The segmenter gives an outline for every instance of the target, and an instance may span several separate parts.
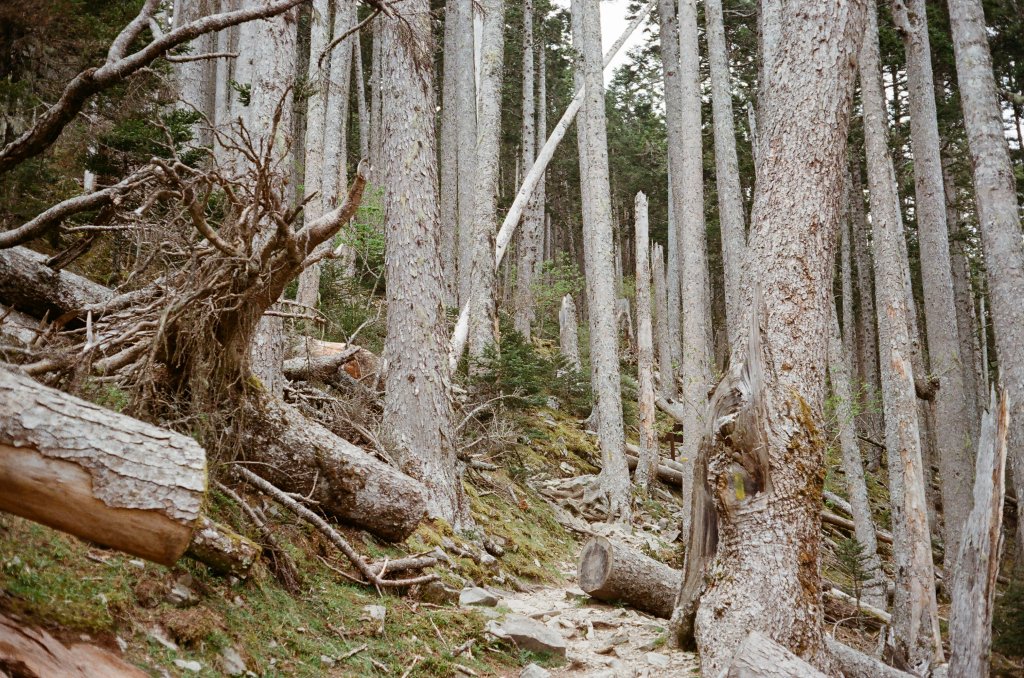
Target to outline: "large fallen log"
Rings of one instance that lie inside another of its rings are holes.
[[[245,428],[241,433],[247,451],[242,459],[253,462],[245,466],[280,489],[308,498],[318,510],[388,540],[402,541],[413,532],[426,514],[425,491],[421,483],[335,435],[319,424],[307,418],[292,406],[275,399],[267,399],[260,408],[250,407]]]
[[[720,673],[718,678],[826,678],[824,674],[785,648],[761,633],[754,631],[749,634],[736,651],[727,668]]]
[[[15,247],[8,249],[0,249],[0,302],[36,317],[41,317],[48,313],[55,318],[72,310],[106,302],[114,296],[111,290],[86,278],[64,270],[56,271],[46,265],[47,256],[23,247]]]
[[[657,468],[657,478],[676,489],[681,488],[682,484],[682,473],[663,464],[659,464]],[[639,458],[631,453],[626,455],[628,467],[631,472],[635,470],[639,462]]]
[[[360,346],[339,342],[322,341],[309,337],[303,337],[294,353],[292,358],[286,361],[284,367],[285,376],[291,379],[313,379],[328,380],[341,368],[354,379],[360,380],[377,373],[379,366],[379,359],[374,353]]]
[[[0,368],[0,509],[84,538],[165,565],[173,564],[190,544],[206,489],[206,460],[204,450],[193,439],[114,412],[43,385],[23,375]]]
[[[825,510],[820,512],[823,523],[832,524],[847,530],[853,532],[855,528],[854,522]],[[876,530],[877,541],[889,544],[893,544],[893,538],[891,533],[881,530]]]
[[[595,537],[586,544],[579,558],[577,574],[580,588],[593,597],[608,603],[623,602],[637,609],[665,619],[671,617],[682,574],[665,564],[621,544],[615,543],[603,537]]]
[[[858,651],[844,644],[827,634],[825,638],[826,647],[834,659],[845,678],[912,678],[912,675],[894,668],[873,657]]]

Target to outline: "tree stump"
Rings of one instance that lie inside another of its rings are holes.
[[[595,537],[586,544],[580,556],[577,575],[580,587],[591,596],[605,602],[621,602],[660,618],[669,618],[672,613],[681,579],[681,573],[667,565],[623,545],[614,543],[603,537]]]

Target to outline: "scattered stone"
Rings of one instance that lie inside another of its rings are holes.
[[[333,658],[327,655],[322,654],[319,659],[321,664],[322,665],[329,668],[335,666],[336,662]]]
[[[577,587],[573,587],[565,590],[565,600],[583,602],[590,600],[590,596]]]
[[[197,673],[201,671],[203,667],[200,662],[193,660],[176,659],[173,662],[175,666],[183,670]]]
[[[440,581],[432,581],[422,586],[420,592],[420,600],[432,604],[443,605],[456,603],[460,598],[460,591],[447,585]]]
[[[464,607],[467,606],[480,606],[493,607],[497,605],[499,601],[498,597],[489,591],[479,587],[471,587],[463,590],[459,595],[459,605]]]
[[[534,663],[531,663],[522,670],[519,678],[549,678],[550,672]]]
[[[387,611],[386,607],[378,605],[367,605],[362,608],[365,614],[360,619],[360,621],[366,621],[375,623],[377,627],[377,633],[383,633],[384,623]]]
[[[158,626],[154,626],[147,630],[147,635],[159,644],[170,650],[177,651],[179,650],[178,645],[171,641],[164,630]]]
[[[230,646],[226,646],[221,651],[219,657],[220,668],[223,673],[229,676],[245,675],[247,667],[245,662],[238,650]]]
[[[670,664],[670,658],[664,654],[653,652],[648,652],[644,655],[646,662],[657,668],[668,668]]]
[[[480,554],[480,564],[491,569],[497,569],[499,566],[499,560],[489,553],[485,552]]]
[[[185,607],[193,604],[197,601],[193,592],[188,587],[181,583],[174,583],[166,596],[166,601],[171,604],[177,607]]]
[[[560,633],[535,620],[519,615],[509,615],[502,624],[498,625],[493,622],[488,622],[488,629],[497,636],[511,640],[521,648],[538,652],[543,652],[555,654],[564,658],[566,654],[566,642]]]

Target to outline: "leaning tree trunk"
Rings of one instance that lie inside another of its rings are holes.
[[[727,336],[730,344],[741,336],[740,286],[746,238],[744,222],[744,214],[737,157],[732,102],[731,83],[721,0],[707,0],[705,4],[706,31],[711,78],[717,191],[719,208],[725,288]]]
[[[931,374],[940,375],[941,385],[934,395],[934,431],[941,482],[944,536],[944,572],[954,572],[960,534],[968,512],[972,468],[969,444],[973,415],[969,416],[964,370],[974,367],[965,363],[960,349],[950,252],[930,48],[924,0],[899,0],[895,5],[895,15],[906,49],[912,151],[915,182],[915,209],[921,261],[926,263],[921,269],[929,368]]]
[[[193,439],[108,410],[40,384],[29,378],[0,368],[0,508],[75,535],[170,567],[188,548],[206,493],[206,453]]]
[[[639,434],[639,463],[634,478],[635,484],[646,491],[656,473],[659,457],[655,421],[654,355],[651,304],[651,277],[648,240],[648,201],[644,193],[638,193],[635,199],[636,292],[638,387]]]
[[[584,212],[584,248],[590,331],[590,351],[602,461],[601,488],[608,498],[609,519],[629,523],[631,512],[630,483],[624,455],[624,437],[618,355],[618,338],[616,328],[612,222],[604,95],[603,68],[600,39],[600,8],[597,0],[574,0],[572,10],[577,19],[574,41],[582,55],[582,77],[585,89],[583,109],[578,126],[581,151],[581,186],[588,208]]]
[[[494,254],[494,241],[497,230],[496,219],[500,157],[501,97],[504,45],[504,0],[485,0],[481,58],[476,155],[475,162],[474,221],[473,225],[469,322],[469,353],[471,359],[478,360],[482,358],[486,349],[496,343],[496,305],[497,281]]]
[[[789,0],[762,113],[761,148],[772,150],[760,156],[748,256],[750,270],[758,271],[746,351],[734,354],[730,374],[718,385],[707,412],[708,428],[695,469],[692,524],[680,606],[674,616],[679,633],[694,631],[704,675],[717,676],[750,632],[758,630],[820,669],[831,670],[822,628],[821,580],[819,575],[820,507],[826,442],[821,436],[834,255],[857,47],[863,31],[865,4]],[[706,567],[699,561],[714,556]]]
[[[871,0],[867,28],[860,54],[860,75],[864,113],[865,146],[868,170],[876,288],[886,445],[888,456],[890,499],[893,512],[894,554],[896,565],[896,591],[893,604],[896,657],[916,670],[924,670],[942,660],[942,655],[927,514],[915,385],[904,266],[899,252],[903,236],[893,167],[888,147],[885,104],[879,62],[878,31],[874,4]]]
[[[681,277],[682,332],[681,399],[687,415],[683,425],[684,439],[681,454],[688,459],[695,459],[704,421],[712,358],[710,346],[710,318],[708,312],[708,275],[704,213],[700,78],[699,73],[697,14],[696,0],[680,0],[679,6],[680,71],[682,128],[682,163],[680,167],[681,201],[676,213],[682,215],[682,221],[677,223],[677,243]],[[692,491],[692,470],[684,474],[682,491],[684,504],[682,532],[687,533],[690,518],[685,511]]]
[[[577,580],[581,589],[596,599],[610,603],[624,603],[660,618],[669,618],[673,609],[680,572],[661,562],[621,544],[613,542],[603,537],[593,537],[584,547],[579,558],[577,570]]]
[[[461,485],[461,472],[456,456],[450,379],[447,356],[443,274],[439,249],[436,164],[430,15],[427,0],[412,0],[402,7],[402,17],[382,19],[383,80],[386,84],[382,105],[382,184],[389,187],[385,230],[388,315],[384,357],[388,362],[384,414],[400,468],[427,486],[427,511],[457,527],[469,523],[468,503]]]
[[[1024,487],[1024,303],[1024,252],[1014,173],[1003,128],[1002,110],[997,91],[981,0],[949,0],[950,21],[964,121],[973,167],[976,207],[985,259],[985,267],[1001,378],[1007,390],[1011,407],[1009,441],[1014,484],[1020,496]],[[1024,501],[1018,501],[1017,553],[1024,553]]]
[[[1000,557],[1001,533],[1009,416],[1006,392],[1002,393],[998,403],[993,389],[989,410],[983,416],[979,441],[974,489],[973,506],[966,524],[953,580],[950,619],[950,638],[951,650],[949,676],[989,676],[993,611]]]

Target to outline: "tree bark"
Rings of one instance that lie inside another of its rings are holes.
[[[7,370],[0,370],[0,499],[0,509],[101,544],[169,566],[175,563],[188,547],[197,524],[206,489],[206,452],[192,439],[119,414],[42,385],[32,379]]]
[[[636,294],[638,386],[638,400],[640,444],[639,465],[633,479],[637,487],[646,490],[656,474],[659,456],[655,423],[654,355],[651,304],[651,274],[649,260],[648,225],[648,202],[644,193],[638,193],[635,199]]]
[[[890,498],[893,513],[894,553],[897,580],[893,607],[896,657],[917,672],[924,671],[943,660],[939,628],[926,502],[914,376],[905,269],[900,250],[903,237],[894,172],[887,139],[887,117],[879,63],[878,29],[874,2],[869,2],[868,24],[860,54],[860,72],[873,237],[875,282],[878,295],[878,323],[887,451],[888,455]]]
[[[1009,438],[1014,487],[1024,489],[1024,343],[1024,252],[1014,173],[1003,128],[1002,111],[997,92],[981,0],[950,0],[949,5],[950,22],[965,128],[972,161],[978,222],[980,227],[1000,375],[1008,393],[1011,408]],[[1018,503],[1017,553],[1024,553],[1024,500]]]
[[[602,455],[601,487],[608,499],[609,519],[629,524],[631,513],[630,483],[623,450],[624,438],[615,308],[613,241],[603,75],[603,63],[600,40],[600,8],[597,0],[574,0],[571,11],[578,18],[574,25],[574,44],[582,55],[581,69],[585,92],[582,115],[577,126],[581,156],[581,187],[584,197],[584,250],[590,332],[590,351],[600,444]]]
[[[1009,418],[1007,398],[1005,389],[997,402],[993,391],[988,412],[983,416],[978,448],[972,508],[965,526],[952,587],[950,619],[950,641],[951,649],[949,676],[989,676],[993,609],[999,566]]]
[[[601,537],[594,537],[584,546],[578,562],[577,577],[580,588],[593,597],[608,603],[624,603],[660,618],[669,618],[673,609],[680,573],[665,564],[630,548]]]
[[[826,639],[826,644],[829,651],[835,659],[836,663],[846,678],[911,678],[911,674],[895,669],[870,656],[851,648],[828,635]]]
[[[452,18],[458,26],[456,55],[457,59],[455,75],[458,83],[458,158],[458,299],[460,307],[465,307],[469,302],[472,278],[471,273],[474,222],[476,209],[475,200],[477,116],[476,82],[474,60],[473,6],[472,0],[453,0],[455,13]]]
[[[450,375],[447,363],[444,285],[439,248],[436,157],[430,16],[427,0],[412,0],[402,7],[403,17],[382,19],[382,77],[385,84],[382,106],[382,184],[389,189],[386,195],[387,218],[385,226],[388,315],[384,357],[388,365],[385,388],[384,420],[390,422],[390,437],[400,469],[425,484],[427,512],[459,527],[470,522],[467,500],[461,486],[461,470],[456,458]]]
[[[205,564],[211,569],[221,575],[228,575],[243,579],[247,577],[252,565],[259,559],[261,552],[260,546],[226,526],[216,522],[205,516],[200,516],[185,555]]]
[[[681,455],[695,460],[704,422],[711,367],[709,296],[704,213],[702,145],[701,132],[701,103],[696,0],[679,0],[680,77],[682,126],[680,178],[681,194],[674,196],[680,200],[676,216],[677,237],[678,257],[681,272],[682,342],[681,376],[682,380],[681,402],[687,415],[683,424],[684,438]],[[692,472],[683,475],[683,533],[687,532],[690,519],[686,511],[692,491]]]
[[[427,511],[429,495],[423,484],[333,434],[317,423],[308,419],[292,406],[275,399],[266,399],[261,409],[253,408],[248,414],[249,421],[240,433],[246,449],[255,451],[243,459],[258,462],[245,466],[284,491],[311,497],[320,511],[390,541],[402,541],[414,531]],[[396,428],[402,428],[400,419],[388,419],[387,412],[384,417]]]
[[[443,76],[439,142],[440,230],[441,254],[446,306],[457,305],[458,266],[456,260],[459,217],[459,116],[463,113],[459,107],[459,33],[461,29],[458,5],[465,0],[447,0],[444,13]]]
[[[716,172],[716,187],[718,199],[725,286],[726,321],[729,344],[741,339],[742,331],[740,319],[740,288],[746,239],[743,206],[737,157],[728,53],[721,0],[707,0],[705,4],[706,32],[711,79]]]
[[[719,678],[826,678],[824,674],[785,648],[761,633],[754,631],[743,641],[723,672],[719,674]]]
[[[915,197],[914,206],[917,217],[917,229],[921,260],[928,264],[921,266],[929,371],[942,381],[933,401],[934,415],[935,454],[938,458],[943,506],[944,571],[955,572],[959,540],[970,502],[971,455],[968,447],[973,416],[969,416],[964,373],[966,367],[959,343],[940,148],[925,0],[897,0],[894,4],[894,16],[901,31],[906,52],[912,152],[914,157]]]
[[[48,315],[55,319],[67,313],[86,307],[103,304],[113,298],[110,289],[83,277],[65,270],[53,270],[46,265],[47,256],[20,246],[7,249],[0,249],[0,302],[37,317]]]
[[[865,4],[790,0],[784,9],[778,53],[762,107],[761,141],[759,158],[748,256],[749,268],[759,274],[749,313],[750,332],[745,350],[734,353],[729,374],[718,386],[706,410],[709,427],[694,467],[694,487],[684,584],[674,619],[682,643],[694,627],[704,675],[718,675],[750,632],[759,630],[821,670],[833,671],[824,643],[820,579],[818,569],[824,440],[821,435],[835,243],[858,44],[863,33]]]
[[[472,360],[480,360],[488,346],[496,345],[496,268],[494,256],[497,227],[496,218],[500,159],[501,93],[504,53],[504,0],[485,0],[482,42],[476,153],[475,203],[472,245],[470,308],[469,317],[469,355]]]

